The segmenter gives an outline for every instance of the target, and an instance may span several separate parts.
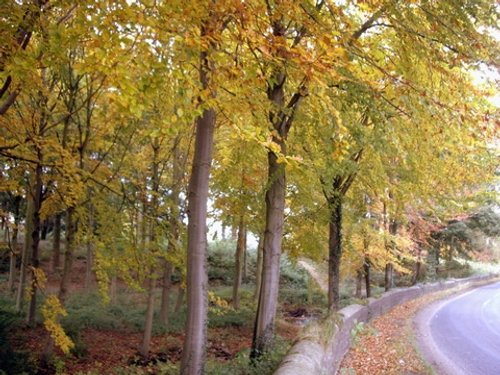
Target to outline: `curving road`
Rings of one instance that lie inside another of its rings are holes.
[[[432,304],[418,314],[415,321],[418,334],[418,342],[424,357],[439,374],[454,375],[500,375],[500,281],[439,302]]]

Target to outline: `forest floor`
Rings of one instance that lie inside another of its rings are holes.
[[[157,363],[176,363],[180,360],[184,338],[183,331],[155,334],[152,339],[150,355],[146,360],[139,355],[138,351],[142,338],[142,331],[135,329],[99,329],[86,327],[78,331],[78,346],[82,347],[76,354],[66,355],[56,350],[57,357],[64,367],[63,374],[89,373],[112,374],[118,369],[133,365],[142,367],[146,372],[156,373],[153,366]],[[207,333],[208,340],[207,349],[207,356],[209,360],[222,364],[233,359],[241,352],[250,349],[253,331],[251,321],[241,325],[230,325],[219,327],[209,327]],[[40,323],[35,329],[24,327],[15,331],[12,340],[13,347],[17,350],[29,351],[34,357],[41,359],[49,341],[47,331]],[[292,305],[282,305],[283,318],[277,321],[277,334],[283,339],[290,342],[295,338],[303,325],[301,318],[307,311]],[[85,259],[74,259],[70,288],[70,294],[77,293],[84,295]],[[59,277],[57,273],[49,273],[49,261],[43,261],[41,265],[48,277],[44,294],[56,293],[59,285]],[[57,361],[44,369],[39,367],[38,374],[53,374],[57,365]],[[120,288],[134,297],[134,292],[128,291],[126,285],[121,282]],[[136,304],[143,304],[142,297],[138,294]],[[98,289],[94,278],[93,283],[93,290]]]
[[[145,371],[155,373],[153,366],[158,363],[178,363],[181,357],[184,335],[179,333],[156,335],[152,338],[150,354],[149,358],[145,359],[140,356],[138,349],[142,339],[142,333],[129,331],[115,330],[99,330],[92,328],[84,328],[79,339],[85,350],[77,355],[63,355],[58,349],[56,353],[64,363],[64,374],[88,373],[114,374],[117,369],[124,368],[132,365],[142,367]],[[238,353],[251,348],[252,329],[247,327],[208,328],[207,358],[222,364],[235,358]],[[48,342],[47,332],[41,325],[35,329],[24,328],[16,333],[16,338],[13,343],[16,349],[27,350],[37,358],[41,358]],[[293,340],[299,332],[300,326],[280,322],[277,328],[278,334],[288,340]],[[52,365],[45,369],[39,368],[38,374],[51,374],[55,372],[54,366]]]
[[[84,354],[80,352],[80,356],[74,355],[63,356],[61,352],[57,354],[64,360],[64,373],[75,374],[79,372],[86,373],[90,371],[102,374],[111,374],[118,368],[132,365],[145,366],[152,364],[169,362],[174,363],[179,362],[182,351],[183,335],[179,334],[157,335],[152,338],[150,357],[146,361],[139,355],[138,350],[142,337],[142,333],[112,330],[99,330],[91,328],[85,328],[81,333],[80,339],[85,348]],[[232,359],[240,351],[250,347],[251,343],[251,329],[234,327],[209,329],[208,336],[207,354],[209,358],[222,362]],[[39,358],[43,353],[47,343],[47,333],[43,327],[39,326],[34,330],[26,328],[17,335],[18,339],[15,345],[20,349],[28,350]],[[47,373],[51,373],[52,369],[47,369]]]
[[[133,374],[156,373],[155,364],[175,364],[179,362],[184,339],[178,314],[172,314],[172,320],[177,319],[177,328],[170,327],[168,334],[163,330],[154,331],[149,358],[143,360],[138,352],[142,337],[141,327],[143,323],[145,295],[129,288],[123,283],[119,284],[122,299],[119,306],[110,306],[121,314],[109,314],[110,307],[105,307],[97,295],[97,282],[93,279],[91,295],[85,292],[84,283],[86,265],[84,257],[77,257],[74,262],[69,294],[75,296],[78,308],[84,307],[86,315],[74,316],[81,313],[74,305],[68,317],[77,329],[77,350],[66,356],[56,351],[56,358],[47,369],[38,374],[53,374],[58,365],[63,368],[63,374],[129,374],[130,366],[138,366],[142,371]],[[382,374],[426,375],[431,373],[429,368],[419,355],[413,330],[413,316],[422,308],[436,299],[444,298],[449,291],[426,296],[396,307],[387,314],[367,324],[356,326],[355,344],[342,363],[341,375]],[[251,346],[253,322],[253,310],[252,285],[248,284],[246,300],[248,305],[229,317],[220,317],[218,325],[209,324],[208,331],[207,358],[216,368],[206,373],[219,375],[221,369],[225,369],[224,374],[248,374],[247,370],[234,372],[232,366],[248,365],[247,354]],[[297,286],[288,287],[294,294],[284,296],[280,305],[276,331],[284,344],[279,355],[283,355],[306,322],[321,315],[324,302],[318,302],[309,288],[314,288],[323,298],[326,288],[326,276],[323,271],[307,260],[300,260],[299,265],[306,270],[317,286],[307,286],[307,290],[299,290]],[[16,330],[12,344],[15,349],[28,351],[36,357],[41,358],[49,341],[46,331],[41,324],[35,329],[23,328]],[[59,286],[59,273],[49,273],[49,262],[46,258],[41,264],[48,277],[45,293],[56,293]],[[116,316],[127,318],[127,324],[113,322]],[[218,292],[222,290],[214,284],[210,287]],[[277,357],[273,359],[277,364],[282,358]],[[3,289],[0,294],[8,294]],[[271,372],[261,371],[261,375]],[[0,282],[0,289],[5,284]]]

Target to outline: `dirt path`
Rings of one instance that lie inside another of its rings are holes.
[[[326,293],[328,292],[328,286],[327,279],[326,275],[323,274],[319,272],[318,271],[315,266],[308,261],[304,259],[299,259],[298,264],[306,270],[315,281],[323,292]]]

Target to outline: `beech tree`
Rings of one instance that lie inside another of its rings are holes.
[[[0,192],[8,198],[8,204],[2,204],[3,226],[9,228],[11,253],[9,289],[14,286],[17,227],[24,223],[25,235],[16,304],[20,311],[27,281],[31,281],[29,319],[33,324],[37,307],[37,290],[44,285],[39,260],[39,244],[45,223],[54,222],[52,270],[58,271],[64,258],[58,296],[49,296],[41,311],[56,324],[71,289],[72,259],[78,247],[86,247],[86,291],[91,289],[94,272],[104,299],[116,303],[119,281],[148,296],[141,354],[148,357],[158,285],[162,289],[160,320],[167,327],[173,269],[182,273],[178,301],[182,301],[185,283],[187,296],[187,317],[181,374],[198,374],[204,372],[207,310],[207,208],[212,201],[215,219],[232,228],[237,239],[232,305],[239,308],[247,232],[259,237],[256,278],[256,315],[251,354],[254,361],[271,348],[278,303],[281,253],[328,260],[329,278],[328,309],[340,308],[340,279],[347,274],[357,274],[359,287],[363,275],[369,296],[371,270],[386,272],[388,289],[398,275],[415,266],[415,280],[419,278],[425,234],[433,226],[420,223],[429,217],[437,223],[465,209],[476,181],[487,180],[495,167],[495,156],[487,146],[498,130],[498,114],[485,98],[496,88],[478,85],[469,72],[498,66],[498,42],[493,35],[498,28],[498,8],[489,0],[457,0],[400,2],[389,0],[335,2],[328,0],[294,2],[250,0],[148,1],[78,2],[16,1],[0,5],[0,37],[7,42],[0,50]],[[187,216],[187,243],[183,240]]]
[[[186,335],[182,357],[181,374],[201,374],[204,370],[206,335],[206,323],[208,303],[207,297],[208,281],[206,266],[207,243],[206,230],[207,205],[209,189],[209,179],[212,160],[213,145],[216,117],[214,102],[217,87],[214,87],[214,78],[213,53],[217,48],[217,44],[224,27],[223,13],[224,7],[218,8],[216,2],[208,2],[203,10],[203,17],[200,21],[199,36],[202,42],[199,57],[199,81],[202,90],[198,99],[198,103],[201,113],[196,119],[195,142],[192,166],[188,190],[187,262],[187,310]]]

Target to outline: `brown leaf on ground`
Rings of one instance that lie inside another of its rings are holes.
[[[86,329],[82,331],[80,340],[84,349],[81,357],[74,355],[65,356],[56,349],[56,354],[64,358],[66,373],[85,372],[98,369],[101,374],[111,374],[112,370],[132,363],[140,365],[138,350],[142,337],[142,333],[136,332],[112,331],[101,331],[94,329]],[[234,358],[237,353],[251,346],[252,329],[248,328],[232,327],[208,329],[207,357],[223,362]],[[179,362],[182,352],[183,334],[169,334],[152,337],[150,362]],[[41,357],[48,342],[48,336],[43,327],[39,326],[35,329],[25,329],[17,334],[13,341],[14,347],[36,353],[36,357]]]
[[[412,322],[415,315],[419,310],[436,299],[442,298],[446,293],[438,293],[421,297],[417,299],[395,307],[386,314],[362,326],[358,326],[357,333],[354,339],[354,343],[342,362],[340,374],[399,375],[403,374],[414,375],[428,375],[433,373],[418,353],[414,332],[412,326]]]

